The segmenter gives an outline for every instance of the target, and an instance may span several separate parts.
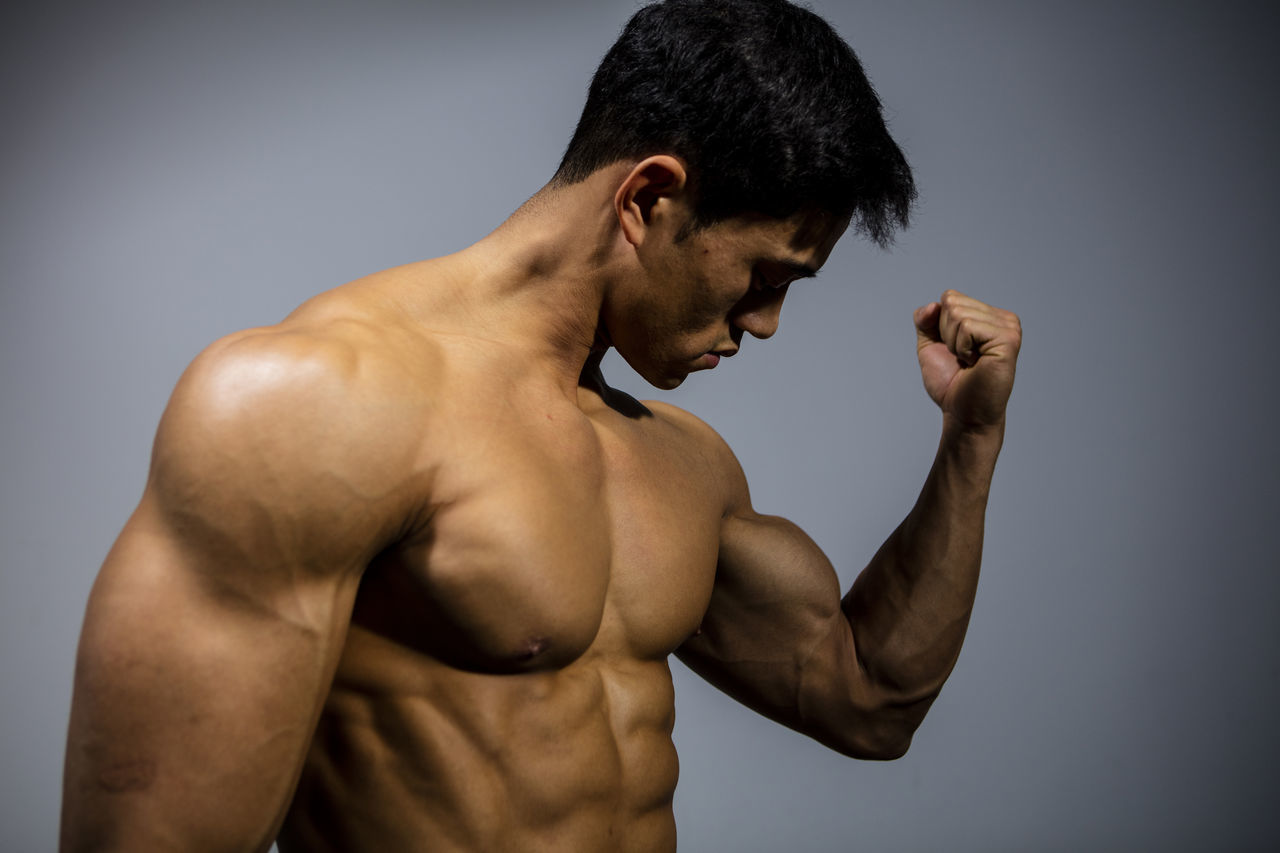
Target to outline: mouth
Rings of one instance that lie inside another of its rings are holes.
[[[721,359],[731,357],[737,352],[737,347],[732,347],[708,352],[699,358],[699,364],[703,367],[708,369],[713,368],[718,365]]]

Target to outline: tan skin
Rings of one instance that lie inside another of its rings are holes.
[[[830,562],[795,525],[753,512],[741,468],[717,434],[692,416],[664,403],[639,403],[605,385],[597,365],[610,345],[655,386],[670,387],[736,350],[743,335],[771,336],[790,280],[822,264],[846,224],[814,215],[786,221],[744,218],[673,240],[690,213],[686,173],[678,158],[659,156],[602,169],[580,184],[546,189],[493,234],[460,254],[386,271],[318,296],[277,326],[246,331],[213,344],[184,374],[161,421],[145,496],[103,565],[90,599],[80,646],[65,775],[62,850],[266,850],[278,833],[280,850],[649,851],[675,849],[672,653],[744,703],[851,756],[878,759],[900,756],[958,657],[977,582],[984,510],[1021,337],[1017,317],[951,291],[915,314],[924,384],[944,415],[939,454],[916,506],[843,598]]]

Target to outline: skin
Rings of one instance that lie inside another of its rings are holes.
[[[78,657],[64,787],[62,850],[265,850],[278,835],[281,850],[646,851],[675,849],[672,654],[745,704],[850,756],[883,760],[901,755],[959,654],[978,576],[984,510],[1020,341],[1017,317],[952,291],[915,313],[922,376],[944,422],[937,458],[916,506],[843,597],[828,559],[793,523],[753,512],[741,467],[711,428],[671,405],[637,402],[604,384],[599,360],[611,345],[654,386],[669,388],[736,351],[744,335],[771,336],[791,280],[822,265],[847,223],[814,214],[783,221],[744,217],[674,240],[691,215],[684,167],[672,156],[606,167],[577,185],[546,188],[489,237],[458,254],[382,272],[315,297],[277,326],[247,330],[213,344],[185,372],[159,426],[146,493],[103,565],[90,598]]]

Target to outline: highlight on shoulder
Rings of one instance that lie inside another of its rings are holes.
[[[407,393],[410,374],[393,356],[394,351],[369,340],[367,333],[349,324],[343,329],[270,327],[247,330],[217,341],[196,358],[180,380],[162,418],[154,444],[148,498],[183,523],[215,522],[230,534],[237,528],[245,535],[263,525],[315,538],[316,543],[361,543],[359,559],[400,531],[428,492],[429,473],[421,461],[431,402],[425,392]]]

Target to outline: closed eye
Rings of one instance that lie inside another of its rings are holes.
[[[753,276],[752,288],[757,291],[774,290],[779,290],[785,288],[800,276],[793,274],[788,274],[780,276],[770,276],[758,271]]]
[[[817,274],[817,270],[807,265],[795,262],[789,259],[778,259],[768,262],[768,266],[776,268],[767,273],[757,269],[753,275],[753,288],[759,290],[776,290],[784,288],[798,279],[805,278],[814,278]]]
[[[786,279],[778,281],[774,281],[763,275],[757,274],[753,278],[752,288],[757,291],[776,290],[786,286],[790,283],[790,279]]]

